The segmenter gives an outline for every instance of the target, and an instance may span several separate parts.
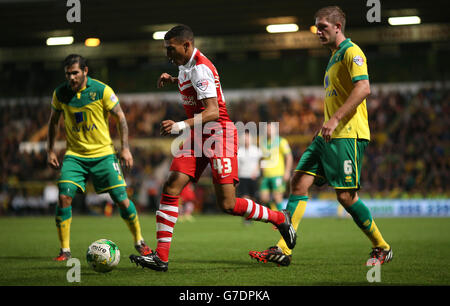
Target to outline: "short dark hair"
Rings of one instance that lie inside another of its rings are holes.
[[[193,44],[194,40],[194,35],[192,30],[189,26],[182,24],[181,24],[172,28],[165,34],[164,39],[165,40],[170,40],[171,38],[175,38],[181,40],[187,40],[192,42]]]
[[[324,18],[329,22],[333,24],[340,22],[342,26],[341,30],[343,34],[344,33],[346,21],[346,16],[345,14],[339,6],[328,6],[318,10],[315,15],[314,18]]]
[[[69,67],[76,63],[78,63],[81,70],[84,70],[87,66],[87,60],[83,57],[81,55],[75,54],[70,54],[64,59],[63,63],[63,67]]]

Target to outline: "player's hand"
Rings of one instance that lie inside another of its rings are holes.
[[[173,124],[175,124],[175,122],[171,120],[163,120],[160,126],[160,134],[163,136],[172,134],[171,133]]]
[[[121,164],[123,168],[127,169],[131,169],[133,166],[133,158],[131,153],[129,149],[125,148],[123,149],[122,149],[120,154]]]
[[[313,142],[315,139],[319,134],[321,130],[321,129],[317,131],[314,135],[312,139]]]
[[[54,169],[58,169],[60,168],[60,164],[59,163],[58,158],[55,152],[51,151],[50,150],[47,154],[47,163],[50,167]]]
[[[158,78],[157,85],[158,88],[162,88],[163,87],[167,84],[173,84],[175,82],[175,78],[174,78],[170,75],[167,73],[162,73],[160,77]]]
[[[332,134],[336,128],[339,122],[337,118],[332,117],[326,122],[324,124],[321,129],[322,135],[327,143],[328,142],[332,139],[331,138]]]

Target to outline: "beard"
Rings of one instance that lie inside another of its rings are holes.
[[[73,84],[70,84],[72,89],[74,92],[78,92],[80,90],[86,79],[86,76],[82,75],[84,76],[81,76],[77,83],[73,86],[71,85]]]

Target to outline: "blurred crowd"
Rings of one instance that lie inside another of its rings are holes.
[[[362,174],[363,195],[375,198],[424,197],[448,197],[447,183],[450,179],[450,90],[430,87],[414,91],[377,91],[372,93],[367,102],[372,139],[366,151]],[[31,205],[41,211],[47,209],[55,200],[52,192],[43,192],[46,187],[54,189],[58,173],[46,166],[45,143],[50,106],[49,101],[34,100],[0,104],[1,119],[0,124],[1,137],[0,158],[0,211],[18,211]],[[321,97],[302,95],[297,100],[283,96],[258,100],[247,98],[230,102],[227,105],[231,119],[235,122],[279,122],[280,134],[289,140],[296,163],[314,135],[323,123],[323,101]],[[167,151],[157,149],[151,145],[131,148],[136,166],[126,175],[130,195],[140,206],[152,210],[156,209],[161,185],[166,177],[171,158]],[[163,119],[181,120],[185,117],[183,107],[175,101],[134,101],[130,99],[120,101],[128,122],[130,139],[159,139],[159,124]],[[211,198],[207,183],[196,186],[205,203]],[[89,192],[85,199],[88,205],[104,201]],[[113,121],[110,126],[111,136],[118,139],[116,126]],[[59,140],[64,140],[63,122],[60,122]],[[24,147],[23,142],[36,143],[35,146]],[[318,196],[324,189],[313,191],[313,196]],[[58,154],[62,160],[65,150],[61,150]]]

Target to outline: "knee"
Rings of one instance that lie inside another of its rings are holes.
[[[128,207],[129,202],[128,200],[128,196],[126,188],[123,186],[120,187],[111,189],[109,192],[109,194],[114,203],[116,203],[121,207]]]
[[[128,199],[127,197],[127,199],[117,202],[116,202],[120,209],[127,209],[129,207],[130,203]]]
[[[181,192],[180,188],[172,181],[170,180],[168,180],[164,183],[163,188],[163,192],[166,194],[174,196],[178,196]]]
[[[304,174],[300,172],[296,172],[292,178],[291,177],[290,183],[291,193],[296,195],[307,196],[308,196],[308,191],[314,180],[314,177],[309,175],[304,175]]]
[[[189,181],[188,177],[185,178],[177,172],[172,172],[169,177],[165,182],[163,186],[163,192],[166,194],[174,196],[179,196],[182,190]]]
[[[355,191],[346,191],[342,192],[337,192],[337,199],[339,203],[345,207],[350,207],[353,203],[357,201],[357,195]]]
[[[69,196],[64,194],[60,194],[59,197],[59,203],[58,201],[59,207],[63,208],[71,206],[72,201],[72,197]]]

